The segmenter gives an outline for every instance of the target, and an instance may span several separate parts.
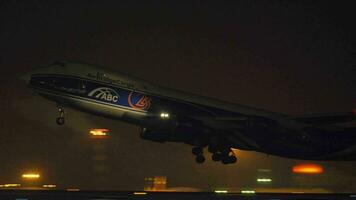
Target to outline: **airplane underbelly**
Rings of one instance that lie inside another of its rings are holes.
[[[92,100],[91,99],[81,98],[77,96],[57,93],[48,91],[40,90],[35,90],[38,94],[48,99],[56,102],[59,104],[73,108],[81,111],[88,112],[107,117],[112,118],[123,119],[129,121],[135,120],[139,120],[143,118],[147,115],[147,112],[138,111],[131,109],[127,108],[124,106],[117,106],[106,103],[101,102]]]
[[[80,110],[107,117],[116,118],[120,118],[123,120],[129,121],[139,120],[146,116],[151,106],[151,97],[145,94],[131,90],[126,88],[116,87],[104,83],[67,76],[57,75],[32,75],[30,83],[31,87],[39,94],[44,97],[64,106],[68,106]]]

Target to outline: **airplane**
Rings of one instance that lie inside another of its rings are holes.
[[[344,127],[339,124],[356,120],[356,111],[347,112],[294,116],[227,102],[158,86],[144,80],[123,73],[119,73],[92,65],[79,62],[67,61],[58,61],[45,67],[41,67],[21,76],[28,86],[41,96],[57,103],[59,115],[56,121],[59,126],[65,124],[64,107],[69,107],[92,114],[119,120],[136,125],[141,127],[140,137],[147,140],[158,142],[179,142],[191,145],[197,163],[204,163],[205,157],[203,152],[205,147],[212,154],[211,159],[226,164],[232,164],[238,161],[232,149],[260,152],[266,154],[295,159],[327,161],[338,160],[356,160],[356,127]]]

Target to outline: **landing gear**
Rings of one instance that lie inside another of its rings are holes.
[[[205,162],[205,157],[202,155],[197,155],[195,160],[196,160],[197,163],[201,164]]]
[[[223,164],[231,164],[236,163],[237,159],[236,156],[232,155],[225,157],[221,160]]]
[[[203,148],[201,147],[194,147],[192,148],[192,152],[194,155],[198,155],[203,154]]]
[[[210,145],[209,144],[208,149],[209,152],[214,154],[215,153],[219,150],[218,149],[215,145]]]
[[[56,119],[56,123],[59,125],[64,125],[65,121],[64,117],[59,117],[57,118]]]
[[[237,160],[236,155],[232,152],[230,148],[220,148],[216,146],[211,145],[208,147],[208,151],[212,153],[212,160],[215,161],[220,161],[224,164],[232,164],[237,162]]]
[[[197,157],[195,159],[197,163],[201,164],[205,162],[205,158],[203,154],[203,148],[201,147],[193,147],[192,149],[192,153]]]
[[[212,153],[212,157],[211,157],[213,161],[219,161],[223,163],[224,164],[232,164],[237,162],[237,160],[236,155],[232,152],[230,148],[219,148],[216,146],[209,146],[208,149],[208,151]],[[195,161],[200,164],[204,163],[205,162],[205,158],[203,154],[203,147],[197,146],[192,148],[192,153],[196,156]]]
[[[61,106],[57,106],[58,108],[59,113],[59,117],[57,117],[56,122],[58,125],[64,125],[65,121],[64,114],[64,110]]]
[[[221,161],[222,157],[221,153],[213,153],[212,156],[212,160],[215,161]]]

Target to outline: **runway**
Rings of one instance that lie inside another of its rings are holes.
[[[151,200],[155,199],[160,200],[176,200],[180,199],[189,200],[227,200],[231,199],[236,200],[242,199],[244,200],[248,199],[259,200],[303,200],[308,199],[329,200],[350,200],[348,199],[356,200],[356,194],[276,194],[259,193],[253,194],[229,193],[222,194],[195,192],[184,193],[178,192],[143,192],[127,191],[123,192],[107,191],[80,191],[46,190],[2,190],[0,193],[0,199],[3,200],[72,200],[116,200],[120,199],[143,200]]]

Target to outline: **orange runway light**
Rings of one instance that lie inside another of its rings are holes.
[[[45,188],[56,188],[56,185],[52,184],[47,184],[42,186]]]
[[[99,139],[103,139],[108,137],[108,134],[110,130],[108,129],[91,129],[90,132],[90,137],[92,138]]]
[[[66,191],[71,192],[77,192],[81,190],[78,188],[67,188]]]
[[[137,195],[147,195],[147,193],[145,192],[135,192],[132,194]]]
[[[318,174],[323,173],[323,169],[320,165],[312,164],[300,164],[302,165],[297,165],[293,167],[292,171],[295,173],[299,173],[312,174]]]
[[[0,185],[0,188],[4,188],[5,186],[5,188],[14,187],[20,187],[21,185],[22,184],[18,184],[8,183],[10,184],[6,184]]]

